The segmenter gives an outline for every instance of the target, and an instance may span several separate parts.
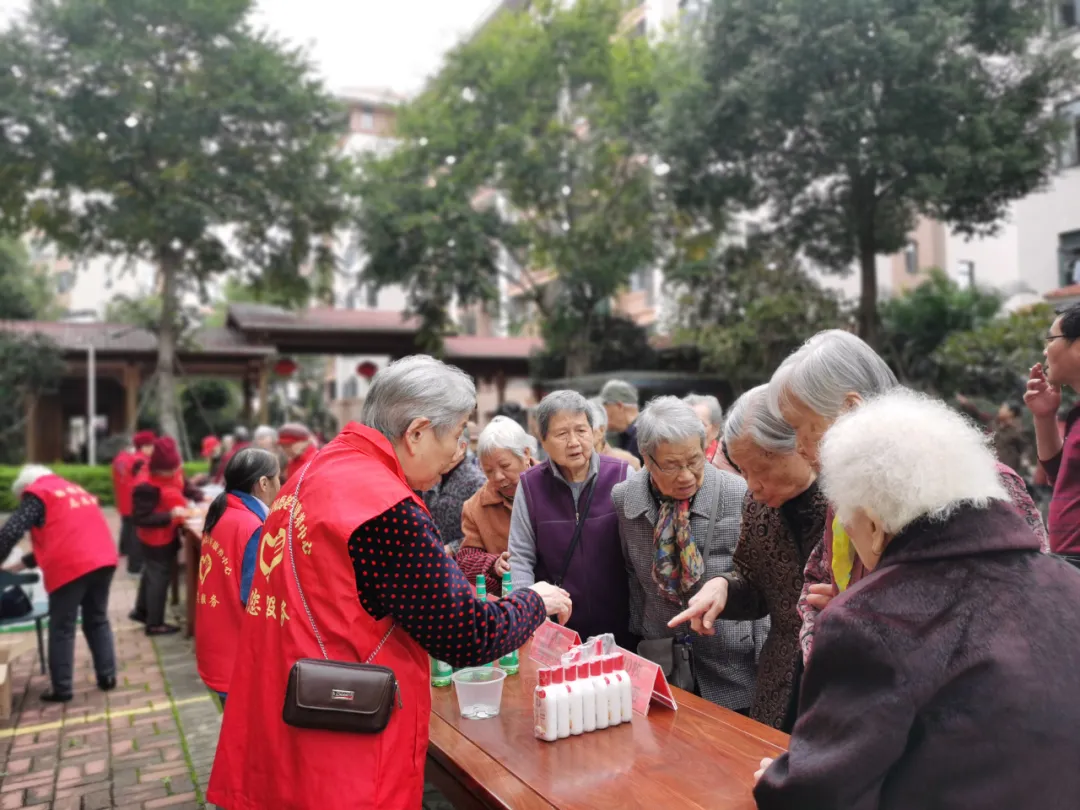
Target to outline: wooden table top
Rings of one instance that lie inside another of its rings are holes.
[[[433,704],[429,758],[467,785],[480,806],[502,810],[609,810],[613,808],[753,810],[753,775],[763,757],[774,757],[786,749],[788,736],[680,690],[673,690],[680,709],[676,712],[654,704],[646,718],[635,714],[632,723],[550,743],[534,739],[532,710],[537,664],[527,659],[527,647],[521,651],[521,672],[506,679],[499,717],[488,720],[461,719],[453,687],[432,689]]]

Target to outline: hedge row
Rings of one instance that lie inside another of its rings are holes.
[[[106,466],[72,465],[51,465],[50,469],[62,477],[82,487],[99,498],[102,506],[114,506],[114,495],[111,468]],[[12,485],[22,467],[16,466],[0,466],[0,512],[11,512],[17,507],[17,501],[11,490]],[[192,476],[207,472],[207,464],[203,462],[193,462],[184,465],[185,475]]]

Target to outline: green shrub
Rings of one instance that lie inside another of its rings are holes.
[[[114,497],[111,467],[106,466],[72,465],[49,465],[51,469],[58,475],[82,487],[89,492],[97,496],[102,506],[114,506]],[[11,490],[12,485],[21,467],[17,466],[0,466],[0,512],[11,512],[17,507],[17,501]],[[207,472],[208,468],[206,461],[185,463],[184,468],[185,475],[190,477]]]

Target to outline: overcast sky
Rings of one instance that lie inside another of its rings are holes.
[[[358,87],[386,88],[405,93],[416,90],[438,66],[445,51],[472,29],[487,10],[495,5],[495,0],[258,0],[257,20],[280,35],[307,47],[331,90]],[[27,5],[27,0],[0,0],[0,27]]]

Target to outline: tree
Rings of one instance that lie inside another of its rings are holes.
[[[358,226],[369,261],[364,275],[377,283],[406,285],[411,310],[422,317],[433,343],[449,329],[448,308],[454,299],[461,303],[498,301],[500,284],[511,284],[533,303],[545,323],[545,337],[565,356],[566,374],[586,372],[592,361],[591,324],[634,272],[656,261],[654,179],[647,148],[656,96],[653,81],[654,55],[646,38],[620,36],[620,23],[631,4],[617,0],[580,0],[573,4],[539,0],[523,12],[502,11],[467,42],[450,53],[441,72],[419,98],[399,112],[400,147],[388,157],[371,159],[362,166]]]
[[[1041,304],[987,322],[969,331],[955,333],[946,338],[934,355],[934,361],[941,367],[943,384],[940,393],[947,396],[958,393],[983,398],[995,403],[1020,399],[1024,393],[1029,370],[1036,362],[1043,362],[1044,338],[1056,316],[1050,305]]]
[[[851,322],[847,308],[839,295],[824,288],[808,275],[795,258],[785,251],[755,242],[745,247],[731,245],[715,256],[684,264],[672,270],[671,282],[684,290],[680,305],[680,339],[698,344],[702,355],[702,369],[724,375],[736,395],[768,380],[781,362],[807,339],[823,329],[848,327]]]
[[[46,274],[31,266],[25,246],[18,240],[0,237],[0,320],[30,320],[43,318],[51,313],[53,292],[50,280]]]
[[[0,332],[0,462],[14,464],[24,460],[24,444],[27,398],[54,390],[59,384],[65,372],[65,365],[61,351],[51,340],[38,335],[23,337],[7,332]]]
[[[933,217],[968,235],[992,232],[1011,201],[1034,191],[1046,180],[1059,133],[1052,101],[1075,75],[1075,61],[1067,44],[1040,36],[1046,23],[1046,3],[1036,0],[712,0],[698,59],[700,79],[688,82],[671,107],[666,144],[673,188],[680,204],[696,206],[738,190],[749,207],[764,206],[775,234],[823,267],[846,272],[854,261],[860,269],[859,332],[874,345],[878,337],[876,255],[901,250],[919,215]]]
[[[934,269],[927,281],[884,302],[880,305],[882,324],[880,343],[881,354],[893,368],[902,383],[938,390],[945,385],[945,379],[934,353],[950,335],[977,329],[991,322],[1001,311],[1002,299],[998,293],[973,287],[962,289],[940,270]]]
[[[0,194],[8,220],[27,220],[69,251],[146,260],[155,264],[161,311],[158,333],[159,406],[163,430],[176,436],[178,425],[174,374],[179,300],[184,291],[203,290],[212,276],[232,270],[277,286],[291,285],[300,300],[327,288],[333,261],[326,238],[343,214],[340,190],[346,166],[335,156],[343,121],[338,108],[314,76],[305,57],[250,25],[251,0],[32,0],[28,14],[0,37],[0,64],[15,66],[0,87],[0,101],[21,194]],[[22,133],[13,147],[10,131]]]

